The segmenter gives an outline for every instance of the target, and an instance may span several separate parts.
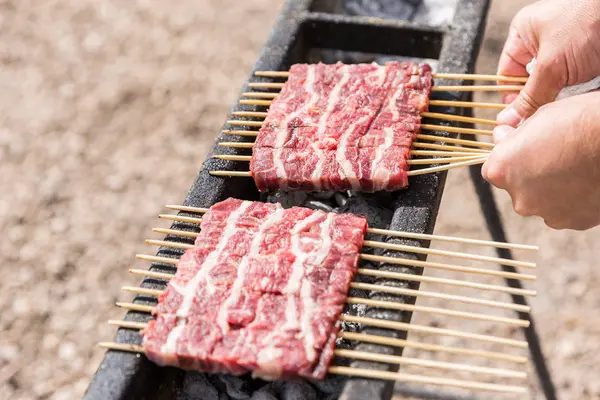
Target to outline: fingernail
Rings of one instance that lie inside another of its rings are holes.
[[[514,127],[518,126],[522,122],[522,118],[514,108],[514,107],[510,106],[498,114],[497,118],[497,122],[501,125],[508,125]]]
[[[493,135],[494,143],[498,143],[505,139],[508,135],[514,131],[514,128],[510,126],[506,125],[500,125],[495,127],[493,131]]]
[[[489,159],[482,165],[481,174],[484,180],[488,180],[487,176],[487,172]]]

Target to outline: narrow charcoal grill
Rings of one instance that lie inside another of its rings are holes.
[[[446,1],[444,7],[455,2],[454,13],[446,25],[447,15],[434,17],[440,24],[429,26],[423,22],[423,8],[437,2],[374,0],[288,0],[250,76],[253,81],[261,81],[254,76],[254,71],[285,71],[294,63],[336,62],[353,63],[394,60],[427,62],[438,72],[468,73],[472,71],[482,37],[489,0],[466,0]],[[367,398],[390,399],[393,392],[393,381],[332,376],[307,388],[303,383],[281,382],[266,383],[240,377],[222,377],[182,371],[174,368],[159,368],[140,355],[113,351],[107,353],[85,394],[85,399],[146,399],[249,398],[248,393],[263,393],[252,399],[301,398],[308,393],[313,393],[319,398],[363,399]],[[209,171],[226,170],[243,170],[246,166],[234,161],[212,158],[217,154],[247,154],[235,149],[225,150],[215,144],[184,201],[185,206],[206,207],[230,197],[280,203],[286,207],[297,205],[329,211],[350,212],[367,216],[370,226],[420,233],[433,232],[446,175],[445,171],[412,178],[409,189],[400,192],[368,194],[345,193],[258,193],[252,181],[211,176]],[[346,314],[410,323],[412,312],[377,309],[362,305],[353,305],[347,308]],[[344,331],[387,336],[398,339],[406,339],[407,331],[389,330],[344,322]],[[357,350],[401,356],[402,348],[377,344],[346,342],[347,346]],[[418,290],[419,282],[378,278],[364,282]],[[371,292],[369,298],[414,305],[416,297]],[[396,365],[353,360],[352,367],[391,371],[397,369]],[[381,270],[418,275],[422,275],[422,269],[389,264],[379,264]],[[115,341],[123,343],[139,343],[139,334],[135,331],[120,328]],[[424,261],[424,254],[394,252],[374,249],[374,254]],[[429,247],[429,241],[385,237],[387,243]],[[157,290],[164,288],[164,281],[156,275],[143,280],[142,287]],[[469,94],[450,92],[445,94],[435,93],[431,99],[446,100],[465,100]],[[179,257],[181,250],[164,246],[159,248],[157,257]],[[157,273],[173,273],[173,266],[155,261],[149,269]],[[125,319],[134,322],[147,322],[148,314],[130,310]],[[175,230],[198,231],[195,224],[177,220],[171,228]],[[265,111],[261,107],[238,103],[230,111]],[[458,108],[440,107],[435,111],[458,115],[466,111]],[[219,141],[247,142],[247,138],[220,135]],[[134,301],[139,304],[154,304],[150,298],[140,293]],[[461,85],[461,81],[436,80],[436,85]],[[182,210],[179,215],[184,218],[198,215]],[[164,239],[182,241],[180,236],[170,234]],[[352,289],[350,296],[366,295],[358,289]],[[237,128],[226,124],[223,129],[229,130]],[[437,132],[449,138],[453,133]],[[250,91],[247,82],[242,92]]]

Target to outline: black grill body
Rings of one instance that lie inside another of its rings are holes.
[[[382,62],[391,59],[416,60],[430,63],[436,72],[471,73],[483,34],[489,0],[458,0],[452,22],[446,26],[426,26],[397,18],[411,18],[421,0],[406,0],[403,8],[391,4],[399,1],[381,0],[328,1],[324,0],[288,0],[249,77],[251,81],[270,80],[252,76],[256,70],[286,70],[294,63],[322,61],[328,63]],[[85,393],[85,400],[147,399],[289,399],[318,398],[353,400],[357,399],[390,399],[393,391],[393,382],[367,379],[353,379],[331,377],[317,384],[280,382],[267,383],[245,377],[223,377],[186,372],[173,368],[160,368],[141,355],[109,350]],[[433,232],[446,176],[446,172],[410,177],[408,190],[351,197],[339,210],[367,215],[370,226],[424,233]],[[230,197],[252,200],[275,201],[257,191],[252,179],[213,177],[208,172],[214,170],[247,170],[247,164],[210,158],[215,154],[250,154],[245,149],[222,149],[215,144],[187,195],[184,204],[199,207],[206,207]],[[347,313],[410,323],[411,312],[349,307]],[[339,343],[346,348],[389,354],[401,354],[401,349],[365,343]],[[406,338],[405,332],[344,324],[343,329],[400,338]],[[119,329],[114,341],[140,344],[140,335],[135,331]],[[361,361],[346,361],[352,367],[391,370],[396,370],[398,366]],[[415,298],[368,292],[369,298],[414,304]],[[422,274],[421,269],[394,265],[377,264],[378,268],[405,273]],[[418,283],[376,279],[375,283],[418,289]],[[374,253],[395,257],[425,259],[415,254],[379,251]],[[441,94],[436,91],[432,98],[451,100],[467,99],[458,93]],[[393,243],[428,246],[426,242],[385,238],[376,238]],[[165,281],[146,279],[141,286],[152,288],[164,288]],[[127,314],[126,320],[146,321],[150,316],[132,311]],[[182,254],[177,249],[159,248],[158,255],[167,257]],[[174,272],[173,266],[154,263],[149,269],[164,272]],[[230,111],[261,111],[265,108],[236,105]],[[173,223],[173,229],[198,230],[197,226],[184,223]],[[247,141],[241,137],[219,135],[219,141]],[[460,85],[466,82],[437,80],[436,85]],[[155,304],[152,298],[137,296],[136,303]],[[458,114],[464,110],[451,108],[440,108],[436,111]],[[225,125],[222,129],[241,129]],[[241,91],[250,91],[246,83]],[[379,3],[372,7],[366,3]]]

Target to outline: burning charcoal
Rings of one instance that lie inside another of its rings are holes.
[[[369,199],[361,195],[357,195],[357,196],[349,198],[347,202],[339,211],[342,213],[353,213],[367,217],[369,226],[374,227],[384,227],[388,225],[392,217],[392,211],[383,207],[374,199]]]
[[[339,193],[335,193],[334,198],[336,202],[339,207],[343,206],[347,203],[348,199],[343,194]]]
[[[351,14],[365,16],[384,18],[393,18],[405,20],[411,20],[414,16],[418,7],[424,0],[344,0],[344,8]]]
[[[314,386],[322,392],[324,396],[320,398],[323,400],[332,400],[337,399],[344,383],[346,382],[347,378],[340,376],[332,375],[334,376],[329,376],[327,380],[314,382]]]
[[[335,194],[335,192],[327,191],[323,191],[325,192],[317,192],[311,193],[311,196],[317,199],[326,200],[331,199]]]
[[[185,374],[182,390],[177,397],[178,400],[191,400],[196,399],[217,400],[221,399],[218,389],[213,386],[208,380],[206,375],[193,372],[189,372]]]
[[[285,208],[290,208],[294,206],[299,206],[305,202],[308,196],[308,194],[304,192],[297,191],[291,192],[285,192],[280,190],[270,193],[267,197],[267,202],[274,203],[279,203]]]
[[[242,400],[249,399],[250,397],[249,393],[253,392],[249,384],[250,381],[241,377],[234,376],[223,374],[219,374],[210,376],[215,378],[212,380],[218,380],[219,385],[215,384],[215,386],[224,386],[224,390],[231,399]]]
[[[305,382],[286,382],[281,391],[281,400],[317,400],[317,394],[314,388]]]
[[[332,212],[334,208],[322,202],[313,200],[310,200],[305,203],[306,206],[310,208],[315,209],[322,210],[328,212]]]

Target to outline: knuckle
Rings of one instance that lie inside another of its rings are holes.
[[[503,187],[505,182],[505,172],[503,167],[502,169],[501,163],[489,160],[488,159],[488,164],[486,172],[486,176],[487,180],[495,186],[499,187]]]
[[[522,216],[530,216],[534,215],[533,211],[532,210],[526,203],[523,199],[518,198],[514,198],[513,201],[513,208],[516,213]]]
[[[519,99],[522,108],[526,110],[528,114],[532,114],[544,105],[539,102],[525,90],[522,90],[519,95]]]
[[[562,230],[566,229],[566,225],[562,222],[559,220],[552,219],[548,218],[544,218],[544,221],[545,225],[552,229],[557,230]]]

